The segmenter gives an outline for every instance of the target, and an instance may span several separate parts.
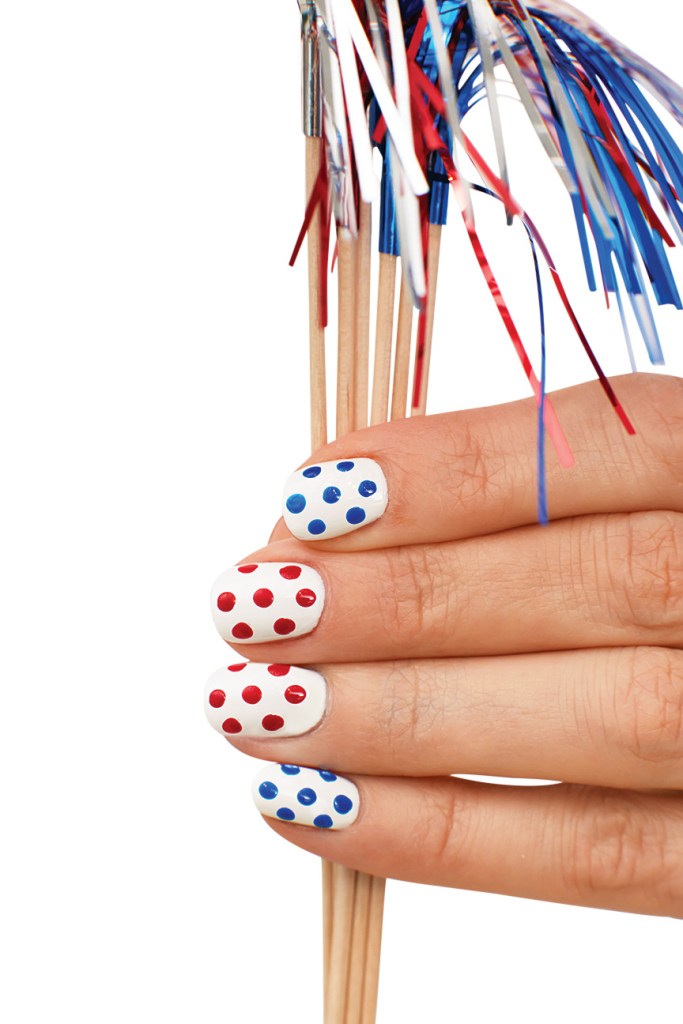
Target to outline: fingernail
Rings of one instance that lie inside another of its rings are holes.
[[[236,735],[263,738],[273,738],[297,736],[309,731],[322,720],[326,705],[326,680],[318,672],[284,664],[265,664],[241,662],[219,670],[208,679],[205,696],[205,709],[209,722],[221,734],[228,737]]]
[[[318,463],[297,471],[289,477],[285,486],[283,515],[287,526],[294,536],[302,540],[329,539],[349,533],[380,518],[387,507],[388,497],[386,479],[378,463],[368,458]]]
[[[254,780],[252,794],[258,810],[264,815],[284,821],[325,829],[342,830],[353,824],[357,818],[359,807],[359,794],[356,786],[350,781],[331,772],[285,764],[272,764],[261,770]]]
[[[325,591],[322,577],[309,566],[286,563],[252,563],[233,567],[222,574],[215,582],[211,594],[212,615],[219,633],[227,642],[247,644],[280,640],[309,634],[316,626],[323,610]]]

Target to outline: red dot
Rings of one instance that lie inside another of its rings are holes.
[[[242,731],[242,725],[237,719],[233,718],[228,718],[223,722],[222,727],[223,731],[230,734],[234,734],[238,733]]]
[[[265,608],[269,607],[273,603],[274,599],[272,591],[265,588],[263,588],[256,591],[253,596],[253,601],[258,607]]]
[[[241,622],[235,625],[232,630],[232,635],[237,639],[250,639],[253,635],[253,630],[247,623]]]
[[[244,663],[239,663],[228,666],[228,671],[232,672],[236,672],[241,671],[245,668],[247,663],[243,662]]]
[[[217,606],[220,611],[225,612],[229,612],[235,607],[236,600],[235,596],[229,592],[222,592],[217,599]]]
[[[275,715],[266,715],[262,721],[262,725],[265,730],[273,732],[281,729],[284,725],[284,720],[281,716]]]
[[[307,695],[306,691],[301,685],[290,685],[285,691],[284,696],[287,701],[292,704],[298,704],[304,701]]]
[[[214,689],[209,696],[209,703],[214,708],[218,708],[222,707],[226,699],[226,695],[224,691],[220,689]]]
[[[278,677],[287,675],[289,673],[291,666],[287,665],[279,664],[275,664],[268,666],[268,672],[274,676]]]
[[[258,703],[262,697],[262,690],[257,686],[251,685],[246,687],[242,692],[242,697],[245,702],[252,705]]]
[[[241,565],[237,567],[239,572],[248,574],[254,572],[258,568],[258,564],[244,564],[246,565]]]
[[[291,580],[298,579],[301,574],[302,570],[300,566],[292,565],[284,566],[279,570],[280,574],[284,579]]]
[[[296,626],[293,620],[285,618],[281,618],[276,620],[273,627],[275,633],[279,635],[287,635],[291,633],[295,630]]]
[[[314,591],[307,589],[301,589],[296,596],[296,602],[302,607],[310,607],[316,602],[317,596]]]

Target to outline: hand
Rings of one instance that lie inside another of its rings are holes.
[[[280,522],[270,543],[245,563],[277,563],[220,578],[213,599],[233,608],[214,611],[220,630],[232,641],[235,623],[249,617],[256,589],[272,594],[274,604],[256,610],[249,644],[236,649],[259,665],[212,678],[215,725],[238,722],[224,733],[242,752],[291,765],[323,767],[352,781],[271,768],[262,773],[260,806],[268,815],[287,809],[294,821],[267,819],[282,836],[313,853],[370,874],[582,905],[683,917],[683,380],[644,375],[615,380],[615,388],[636,425],[636,437],[627,436],[596,383],[573,387],[552,397],[575,454],[576,466],[567,471],[548,455],[549,527],[536,524],[535,407],[532,401],[386,424],[359,432],[316,453],[305,466],[328,464],[341,482],[340,508],[348,507],[336,462],[373,458],[385,475],[389,499],[383,515],[381,472],[364,525],[332,540],[297,541]],[[449,777],[456,773],[561,781],[537,787],[475,782]],[[290,513],[287,520],[303,533],[315,502],[308,494],[308,511]],[[312,575],[288,582],[277,566],[312,567]],[[320,675],[266,666],[275,663],[314,667]],[[275,621],[292,623],[283,639],[270,630]],[[339,814],[331,809],[332,792],[346,794]],[[325,532],[342,520],[332,508]],[[294,592],[308,597],[298,613]]]

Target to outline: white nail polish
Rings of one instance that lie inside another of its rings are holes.
[[[323,609],[325,594],[324,584],[320,575],[309,566],[289,563],[252,563],[234,567],[223,573],[215,582],[211,594],[211,604],[214,621],[221,636],[228,642],[246,644],[282,640],[310,633],[318,623]]]
[[[353,824],[357,818],[359,807],[359,795],[357,787],[350,781],[331,772],[285,764],[272,764],[261,770],[253,781],[252,795],[258,810],[264,815],[284,821],[325,829],[342,830]]]
[[[295,537],[302,540],[329,539],[346,534],[380,519],[387,506],[388,498],[386,479],[378,463],[367,457],[314,464],[297,471],[289,477],[285,486],[283,516],[288,528]]]
[[[211,725],[225,737],[237,735],[262,738],[274,738],[298,736],[311,730],[322,719],[326,705],[326,681],[319,672],[288,665],[241,662],[219,670],[210,676],[205,693],[205,711]]]

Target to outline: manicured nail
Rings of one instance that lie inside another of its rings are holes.
[[[212,614],[219,633],[226,641],[247,644],[274,641],[308,634],[316,627],[323,609],[325,593],[322,577],[309,566],[285,563],[252,563],[234,567],[223,573],[214,584],[211,595]]]
[[[294,536],[302,540],[328,539],[349,533],[380,518],[386,509],[388,499],[386,479],[378,463],[368,458],[318,463],[297,471],[289,477],[285,487],[283,515],[287,526]]]
[[[242,735],[250,737],[273,738],[297,736],[309,731],[322,720],[326,705],[326,682],[322,675],[314,671],[282,664],[265,664],[241,662],[216,671],[208,680],[205,697],[205,711],[212,726],[224,736]]]
[[[359,796],[357,788],[352,782],[331,772],[285,764],[272,764],[261,770],[254,780],[252,794],[258,810],[264,815],[284,821],[325,829],[340,830],[349,827],[357,818],[359,807]]]

